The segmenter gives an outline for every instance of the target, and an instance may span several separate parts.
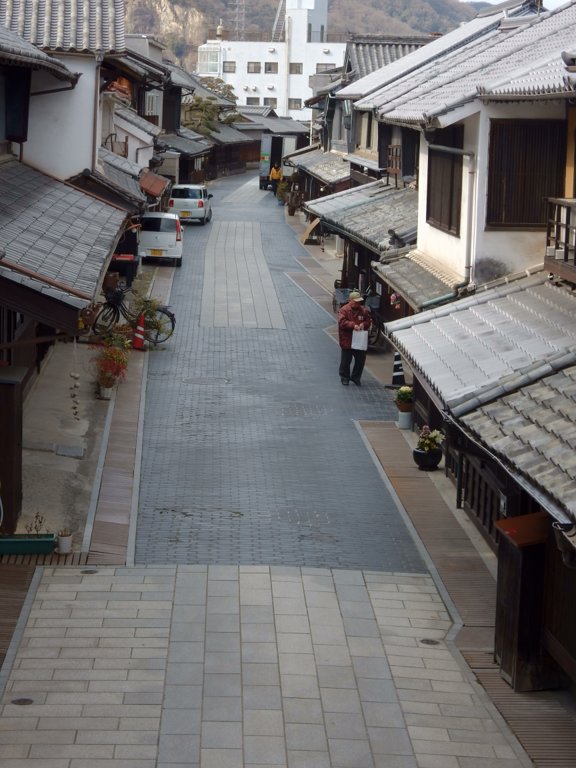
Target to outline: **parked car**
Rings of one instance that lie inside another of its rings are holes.
[[[148,212],[141,217],[141,227],[139,231],[139,238],[138,251],[141,259],[152,258],[171,261],[174,266],[180,267],[182,263],[183,244],[182,239],[182,229],[178,215],[173,213]]]
[[[180,184],[172,187],[169,203],[170,210],[177,214],[183,222],[194,220],[198,220],[203,225],[210,221],[212,217],[212,209],[211,200],[213,196],[208,191],[205,185],[199,184]]]

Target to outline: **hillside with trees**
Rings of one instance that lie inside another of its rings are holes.
[[[212,35],[222,19],[227,38],[236,39],[238,4],[222,0],[126,0],[126,23],[128,32],[153,35],[173,51],[182,65],[191,73],[195,68],[197,47]],[[445,33],[473,17],[486,3],[462,3],[456,0],[349,0],[330,0],[328,32],[345,36],[352,34],[384,34]],[[266,40],[270,38],[279,0],[245,0],[244,9],[245,39]]]

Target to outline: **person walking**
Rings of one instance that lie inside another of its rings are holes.
[[[279,164],[275,163],[271,170],[269,175],[269,179],[274,195],[276,195],[278,185],[281,180],[282,182],[283,175],[282,170]]]
[[[342,307],[339,312],[338,324],[339,342],[341,349],[341,356],[339,372],[342,385],[348,386],[351,380],[356,386],[361,386],[361,378],[366,358],[366,350],[352,349],[352,342],[353,331],[368,330],[371,324],[371,312],[362,304],[363,298],[358,291],[352,291],[349,295],[347,304]],[[350,367],[353,359],[354,365],[350,374]]]

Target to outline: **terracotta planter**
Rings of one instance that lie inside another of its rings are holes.
[[[442,459],[443,453],[441,448],[435,448],[427,451],[416,449],[413,450],[413,457],[416,464],[420,470],[427,471],[435,471]]]
[[[413,409],[413,403],[411,402],[406,402],[396,401],[396,405],[399,411],[402,412],[411,412]]]

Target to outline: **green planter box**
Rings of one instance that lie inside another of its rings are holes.
[[[53,552],[56,542],[56,534],[27,534],[0,535],[0,555],[7,554],[44,554]]]

